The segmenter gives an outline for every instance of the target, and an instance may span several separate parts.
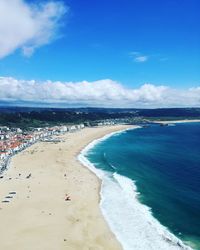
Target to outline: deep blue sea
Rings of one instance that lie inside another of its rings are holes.
[[[88,150],[85,154],[88,160],[92,163],[91,167],[95,166],[101,172],[97,173],[103,181],[101,192],[101,204],[102,212],[116,236],[120,241],[124,249],[132,250],[135,249],[187,249],[184,245],[190,246],[194,249],[200,250],[200,123],[182,123],[171,126],[150,125],[149,127],[130,130],[112,136],[104,140],[100,141]]]

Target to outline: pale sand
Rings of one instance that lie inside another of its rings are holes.
[[[68,133],[61,137],[66,141],[55,144],[46,142],[38,143],[13,157],[9,170],[4,174],[4,178],[0,180],[0,249],[5,250],[60,250],[64,249],[93,250],[115,250],[122,249],[118,241],[117,241],[104,220],[99,207],[99,194],[100,182],[94,174],[80,164],[76,158],[78,152],[90,142],[105,135],[105,134],[127,128],[129,126],[109,126],[111,127],[91,128],[87,128],[74,133]],[[12,198],[4,199],[11,191],[16,191]],[[70,195],[72,201],[65,201],[65,194]],[[10,203],[2,203],[3,200],[10,200]],[[26,178],[31,172],[31,178]]]

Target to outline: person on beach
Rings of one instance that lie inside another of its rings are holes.
[[[71,200],[70,196],[66,194],[65,197],[65,201],[71,201]]]

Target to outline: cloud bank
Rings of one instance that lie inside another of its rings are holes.
[[[24,1],[26,0],[0,0],[0,59],[12,53],[17,49],[22,49],[23,54],[26,56],[30,56],[34,51],[36,49],[42,46],[51,42],[56,36],[62,17],[67,13],[68,9],[62,2],[54,1],[50,1],[43,3],[37,4],[31,4]]]
[[[0,101],[12,103],[20,102],[24,102],[28,105],[32,103],[37,104],[43,104],[59,106],[59,105],[70,106],[88,106],[111,107],[135,107],[139,108],[170,107],[195,107],[200,106],[200,87],[197,87],[183,90],[179,90],[164,86],[156,86],[152,84],[145,84],[138,88],[127,88],[115,81],[107,79],[91,82],[86,81],[78,82],[62,82],[58,81],[54,82],[50,81],[38,82],[34,80],[29,81],[19,80],[9,77],[0,77]]]

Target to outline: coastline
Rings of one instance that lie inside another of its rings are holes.
[[[105,219],[115,236],[122,245],[123,250],[142,249],[152,249],[158,247],[155,249],[188,250],[193,250],[190,246],[186,245],[157,220],[152,214],[150,208],[140,202],[137,196],[137,188],[134,181],[124,176],[120,175],[115,172],[112,177],[103,170],[95,167],[87,158],[87,152],[101,142],[116,134],[122,133],[127,130],[141,128],[140,126],[134,126],[129,129],[124,129],[120,131],[111,133],[93,141],[86,146],[80,153],[78,158],[81,163],[92,171],[101,181],[100,197],[101,195],[100,205],[101,211]],[[128,216],[129,220],[123,216],[127,212],[125,211],[134,211],[133,214]],[[116,197],[110,195],[111,189],[116,189]],[[119,214],[125,219],[126,224],[119,218]],[[129,227],[129,229],[126,227],[133,222],[133,228]],[[111,199],[115,207],[109,205]],[[126,208],[127,199],[132,201],[130,204],[129,200]],[[154,238],[155,242],[151,240],[146,240],[147,239]],[[147,235],[143,232],[147,229]],[[132,236],[136,233],[136,238]],[[114,179],[114,183],[112,183],[112,178]],[[105,187],[108,183],[108,189]],[[117,216],[114,218],[113,213]],[[140,218],[138,221],[136,217]],[[142,225],[138,227],[139,223]],[[106,199],[106,193],[108,196]],[[124,195],[125,199],[122,198]],[[119,206],[121,206],[121,210]],[[130,220],[132,216],[132,220]]]
[[[154,123],[162,124],[166,124],[181,123],[189,123],[196,122],[200,122],[200,119],[194,119],[192,120],[187,119],[183,120],[172,120],[158,121],[154,121]]]
[[[141,128],[141,126],[136,125],[132,125],[127,128],[126,127],[122,129],[106,134],[103,136],[99,138],[94,139],[94,140],[89,143],[81,150],[77,156],[77,158],[82,165],[89,169],[92,173],[96,175],[101,182],[102,180],[103,171],[99,170],[88,161],[90,160],[87,160],[86,156],[85,156],[89,150],[93,148],[96,145],[102,141],[103,141],[114,135],[120,134],[128,130],[132,130],[134,129]]]
[[[81,165],[76,158],[80,151],[92,141],[111,133],[130,128],[130,126],[121,125],[115,126],[92,128],[88,128],[72,133],[68,133],[61,137],[64,141],[57,143],[51,143],[41,142],[36,144],[14,156],[11,161],[9,169],[4,173],[4,177],[0,181],[0,196],[1,200],[0,211],[0,217],[1,221],[0,230],[1,234],[0,249],[35,249],[35,242],[37,242],[37,249],[96,249],[106,249],[113,250],[122,249],[120,244],[110,230],[100,210],[99,203],[100,180],[90,171]],[[65,194],[70,195],[70,200],[65,200]]]

